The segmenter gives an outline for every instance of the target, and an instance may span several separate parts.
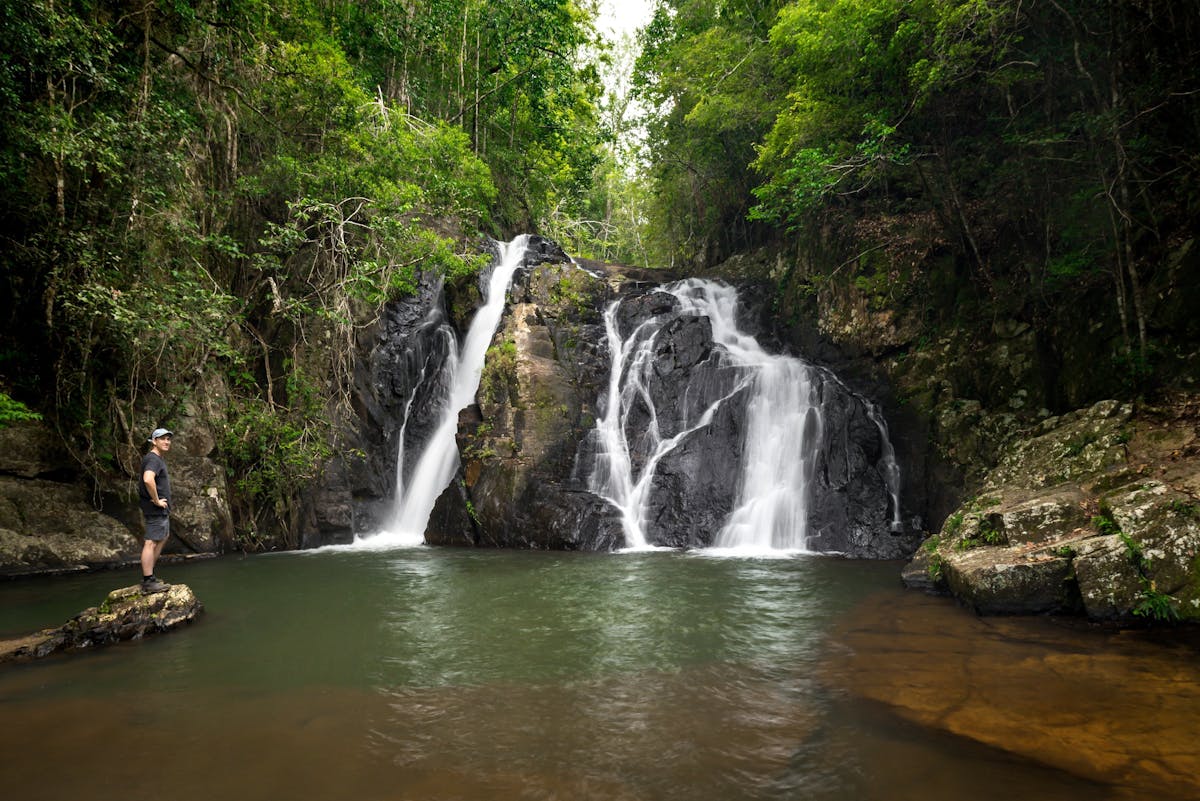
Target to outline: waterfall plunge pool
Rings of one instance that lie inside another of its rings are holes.
[[[188,583],[207,607],[197,624],[168,635],[0,671],[0,771],[7,796],[26,799],[350,799],[628,799],[693,801],[755,799],[1049,799],[1168,798],[1185,755],[1159,762],[1159,774],[1139,772],[1136,739],[1195,744],[1200,727],[1200,673],[1193,644],[1042,619],[980,619],[950,602],[899,589],[897,564],[805,556],[776,559],[713,558],[702,553],[658,552],[613,555],[412,548],[231,557],[170,568],[166,579]],[[133,576],[98,574],[0,583],[0,636],[57,624]],[[1079,732],[1104,758],[1086,762],[1069,732]]]

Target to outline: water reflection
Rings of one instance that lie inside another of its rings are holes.
[[[1137,777],[1115,776],[1107,785],[1086,781],[1077,766],[1039,767],[1040,757],[970,731],[962,721],[984,721],[986,731],[1043,722],[1066,726],[1039,697],[1064,680],[1080,689],[1052,697],[1087,699],[1090,718],[1114,732],[1160,732],[1184,750],[1200,735],[1194,652],[1145,643],[1132,651],[1104,635],[1037,621],[979,620],[943,601],[894,590],[896,566],[822,559],[715,559],[681,553],[590,555],[412,549],[387,553],[332,553],[212,562],[171,578],[189,583],[208,607],[200,623],[174,635],[0,673],[0,775],[13,797],[123,799],[166,791],[176,799],[475,799],[594,798],[657,801],[850,801],[1052,799],[1136,798]],[[172,745],[149,780],[106,744],[132,740]],[[1139,744],[1121,735],[1091,753],[1113,753],[1117,741],[1129,765]],[[1183,764],[1163,747],[1152,764],[1169,773]],[[914,711],[944,702],[960,711],[923,718]],[[32,605],[29,584],[12,594],[0,584],[0,606],[16,595]],[[88,578],[101,598],[112,576]],[[964,699],[990,700],[988,718]],[[1029,688],[1007,699],[1002,688]],[[967,675],[944,669],[970,664]]]

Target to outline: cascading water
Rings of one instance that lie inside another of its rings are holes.
[[[620,301],[610,304],[605,313],[606,338],[612,361],[604,414],[597,424],[597,446],[596,463],[588,482],[589,490],[605,498],[620,510],[628,549],[642,549],[650,547],[646,536],[646,504],[657,464],[690,434],[709,424],[717,407],[746,383],[741,380],[732,391],[688,415],[675,435],[664,437],[660,428],[655,405],[647,388],[648,381],[654,369],[654,352],[657,335],[667,321],[667,316],[654,317],[638,326],[629,336],[622,338],[617,317]],[[630,442],[626,434],[634,411],[648,411],[649,419],[640,435],[648,455],[636,471]],[[682,302],[689,300],[688,283],[665,289]]]
[[[828,469],[821,452],[832,432],[827,432],[822,393],[835,383],[843,397],[852,396],[836,379],[792,356],[769,354],[737,325],[737,292],[730,286],[691,278],[660,289],[677,301],[670,310],[655,314],[622,335],[619,302],[606,309],[605,323],[612,364],[603,417],[597,422],[595,462],[587,486],[620,510],[627,548],[649,547],[655,472],[670,454],[711,423],[721,407],[745,393],[740,439],[741,465],[730,510],[711,543],[717,548],[744,551],[802,552],[811,549],[810,523],[817,472]],[[683,420],[662,421],[650,387],[664,351],[658,335],[679,319],[702,316],[709,322],[716,366],[705,373],[706,379],[725,382],[705,395],[702,387],[686,387],[679,406]],[[882,438],[879,470],[891,497],[895,522],[899,521],[899,473],[885,428],[870,402],[861,399]],[[664,426],[674,429],[672,436],[663,436]]]
[[[522,235],[506,244],[500,244],[498,257],[490,279],[484,305],[476,313],[460,350],[451,339],[446,368],[450,376],[448,390],[442,402],[435,427],[410,471],[405,471],[403,426],[398,453],[396,494],[391,520],[384,530],[356,541],[372,547],[410,546],[423,544],[425,530],[437,498],[452,481],[459,464],[459,456],[455,436],[460,412],[474,401],[479,385],[487,349],[503,315],[508,287],[526,252],[528,235]]]
[[[895,457],[895,451],[891,442],[886,421],[879,409],[873,404],[867,403],[868,415],[880,430],[883,453],[882,463],[891,501],[892,517],[890,527],[893,532],[902,532],[904,527],[900,505],[900,494],[901,472]]]

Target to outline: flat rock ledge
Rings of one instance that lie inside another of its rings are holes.
[[[19,638],[0,641],[0,663],[39,659],[58,652],[93,648],[164,632],[190,622],[204,609],[189,586],[175,583],[164,592],[142,595],[139,584],[111,591],[99,606],[88,608],[57,628],[47,629]]]

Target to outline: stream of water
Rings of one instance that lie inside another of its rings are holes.
[[[526,252],[528,235],[521,235],[507,243],[497,243],[498,254],[489,281],[484,304],[476,312],[461,348],[447,325],[444,329],[448,338],[449,352],[446,368],[451,377],[446,397],[442,401],[435,430],[422,445],[420,454],[410,471],[405,471],[404,436],[411,399],[406,408],[399,438],[396,487],[393,517],[383,530],[358,538],[357,546],[373,549],[418,545],[424,542],[424,532],[437,498],[452,481],[460,459],[455,438],[460,412],[475,400],[488,348],[503,315],[508,287]]]
[[[1141,798],[1128,786],[1094,783],[923,724],[877,700],[881,669],[902,687],[970,709],[958,696],[996,697],[1010,684],[1021,698],[1033,691],[1048,716],[1076,713],[1072,692],[1085,693],[1114,750],[1119,720],[1172,737],[1197,733],[1200,703],[1180,690],[1196,680],[1196,651],[1130,641],[1041,621],[983,622],[949,602],[898,589],[895,564],[821,558],[735,559],[669,551],[616,555],[418,549],[343,551],[219,559],[163,569],[167,580],[187,582],[207,606],[197,623],[171,634],[35,664],[0,666],[0,782],[6,797],[28,799],[328,799],[475,800],[550,799],[902,801]],[[56,625],[131,577],[99,573],[59,579],[0,583],[0,635]],[[1062,688],[1046,676],[1032,683],[1021,665],[1053,665],[1052,678],[1070,655],[1094,666],[1089,678]],[[933,665],[960,667],[974,660],[997,675],[925,677]],[[1153,702],[1138,692],[1160,674],[1175,681],[1175,693]],[[914,650],[929,655],[923,669],[905,660]]]

